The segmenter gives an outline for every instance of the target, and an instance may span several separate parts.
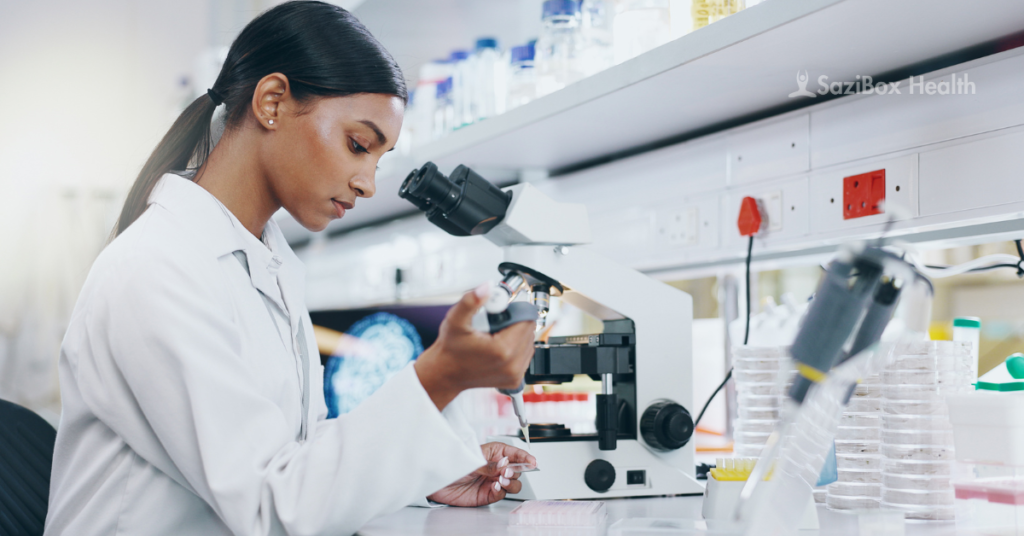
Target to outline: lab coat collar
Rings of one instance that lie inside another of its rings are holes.
[[[169,173],[163,176],[158,182],[149,198],[149,204],[158,204],[174,214],[200,239],[204,248],[216,258],[241,250],[245,252],[249,268],[249,276],[253,286],[260,291],[286,312],[303,310],[302,290],[304,281],[304,266],[291,250],[277,224],[271,219],[267,224],[264,231],[270,247],[251,234],[229,210],[209,192],[188,178]],[[298,320],[297,315],[289,313],[294,334]]]

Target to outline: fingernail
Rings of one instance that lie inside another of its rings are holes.
[[[474,289],[474,292],[479,299],[485,299],[489,297],[490,293],[490,282],[485,282],[480,285]]]
[[[511,468],[509,468],[505,470],[504,477],[509,478],[511,478],[512,477],[514,472],[513,471]]]
[[[499,477],[499,482],[501,486],[507,486],[510,484],[510,480],[504,477]]]
[[[499,469],[504,467],[509,464],[509,459],[508,457],[504,457],[498,462],[497,467]]]
[[[493,490],[496,491],[500,491],[500,483],[496,481],[493,486]]]

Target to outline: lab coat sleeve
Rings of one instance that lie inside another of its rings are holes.
[[[140,455],[170,475],[179,474],[187,486],[208,503],[235,535],[294,534],[351,534],[371,518],[415,502],[485,464],[479,448],[470,448],[431,402],[411,365],[400,372],[355,410],[339,418],[319,423],[313,436],[300,444],[276,404],[262,395],[241,354],[240,337],[223,283],[209,276],[220,271],[215,267],[198,267],[147,252],[123,259],[107,276],[98,291],[105,295],[88,310],[93,362],[78,365],[96,382],[86,398],[93,411]]]
[[[448,422],[452,429],[469,449],[479,449],[479,442],[477,438],[476,433],[465,414],[463,410],[466,399],[464,394],[460,394],[452,402],[447,405],[442,414]],[[445,504],[430,501],[425,497],[420,497],[409,506],[436,508]]]

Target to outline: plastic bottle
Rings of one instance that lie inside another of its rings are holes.
[[[473,81],[471,56],[464,50],[455,50],[450,55],[450,61],[453,67],[452,72],[452,82],[450,90],[454,113],[453,120],[450,126],[449,131],[471,123],[473,119],[471,98],[473,90],[472,85]]]
[[[437,85],[452,76],[452,63],[447,60],[435,60],[421,66],[416,87],[411,97],[411,101],[408,113],[413,146],[419,146],[436,139],[434,126],[437,89]]]
[[[980,318],[974,317],[959,317],[954,319],[953,324],[953,340],[957,342],[963,342],[971,344],[971,349],[973,365],[972,378],[972,383],[976,383],[978,379],[979,353],[980,335],[981,323]]]
[[[715,22],[744,9],[744,0],[712,0],[711,4],[713,8],[710,14],[709,23]]]
[[[580,26],[580,4],[578,0],[546,0],[543,5],[543,18],[544,28],[541,36],[536,45],[535,58],[538,97],[548,94],[577,81],[583,77],[579,59],[582,42]]]
[[[615,13],[615,8],[613,0],[583,0],[581,6],[581,30],[583,41],[581,56],[581,66],[584,76],[590,76],[610,67],[614,64],[613,33],[613,24]]]
[[[691,7],[691,14],[693,25],[693,31],[744,9],[746,3],[755,4],[761,0],[750,0],[745,2],[744,0],[692,0]]]
[[[669,0],[619,0],[613,26],[614,58],[616,65],[664,44],[671,40],[672,35]]]
[[[537,94],[537,85],[534,61],[534,48],[531,44],[511,48],[509,72],[507,79],[508,83],[506,101],[506,108],[510,110],[526,103],[536,98]]]
[[[433,125],[434,131],[434,138],[437,139],[442,137],[452,130],[455,119],[455,109],[453,103],[452,95],[453,79],[449,78],[438,84],[437,83]]]
[[[504,113],[505,109],[505,78],[506,74],[497,40],[493,38],[481,38],[476,41],[475,49],[470,64],[473,68],[471,88],[472,93],[470,105],[473,122]]]

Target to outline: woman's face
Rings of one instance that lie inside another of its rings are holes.
[[[290,107],[283,101],[277,111],[275,123],[264,138],[259,158],[273,196],[301,225],[312,231],[323,230],[332,219],[340,218],[355,207],[357,198],[369,198],[375,194],[375,173],[380,157],[395,146],[403,122],[404,102],[396,96],[380,94],[358,94],[353,96],[321,98],[299,105],[292,100]]]

